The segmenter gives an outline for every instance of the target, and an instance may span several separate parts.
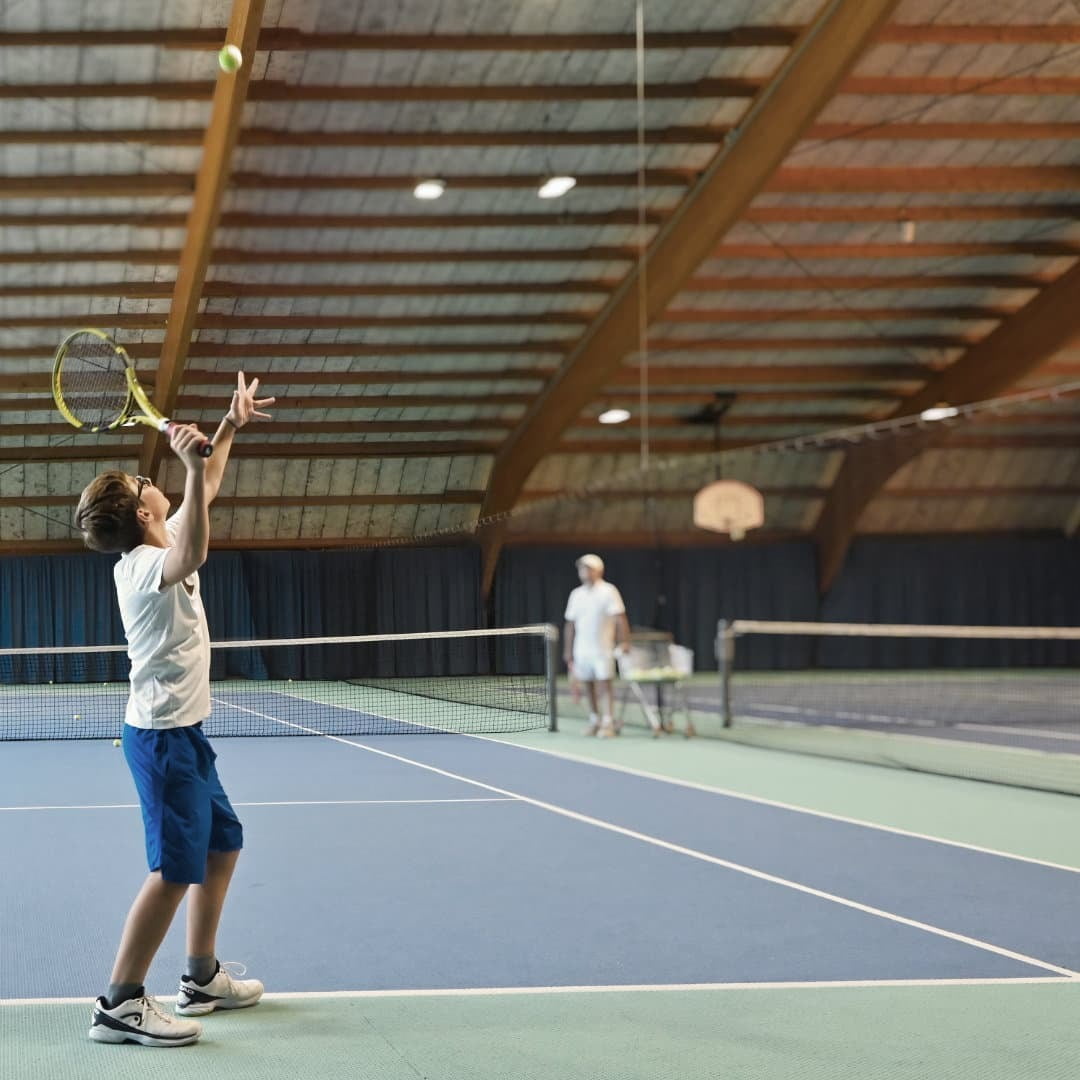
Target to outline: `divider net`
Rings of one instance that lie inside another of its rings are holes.
[[[216,642],[211,645],[212,715],[204,726],[210,736],[354,735],[442,733],[491,734],[557,726],[555,682],[558,632],[552,625],[513,628],[369,636]],[[115,738],[121,734],[127,700],[129,667],[125,646],[0,649],[0,740]]]
[[[776,622],[742,620],[720,623],[717,641],[721,691],[713,733],[745,743],[974,779],[1080,794],[1080,628]]]

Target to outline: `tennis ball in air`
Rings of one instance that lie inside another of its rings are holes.
[[[228,44],[219,51],[218,58],[218,62],[221,69],[227,73],[235,73],[240,67],[243,61],[243,57],[240,49],[234,44]]]
[[[113,746],[118,748],[122,746],[122,741],[118,738],[113,740]]]

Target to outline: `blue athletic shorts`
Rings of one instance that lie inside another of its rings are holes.
[[[144,729],[125,724],[123,738],[125,755],[137,789],[144,823],[147,857],[151,872],[160,870],[165,881],[182,884],[201,884],[204,879],[208,852],[232,852],[243,848],[243,828],[220,783],[215,764],[216,755],[200,724],[170,729]]]

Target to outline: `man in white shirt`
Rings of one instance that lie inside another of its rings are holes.
[[[576,561],[578,574],[582,584],[571,592],[565,613],[564,656],[571,678],[586,687],[591,708],[586,735],[610,736],[617,733],[613,723],[615,653],[623,648],[629,640],[630,629],[621,595],[614,585],[604,580],[604,562],[596,554],[586,554]]]
[[[264,991],[261,982],[236,978],[216,960],[216,936],[222,908],[243,841],[243,829],[218,778],[214,751],[201,726],[211,713],[209,639],[198,574],[208,554],[209,506],[219,489],[234,432],[253,419],[268,417],[258,410],[274,399],[256,399],[257,379],[249,386],[240,372],[236,393],[213,441],[214,453],[208,461],[198,453],[205,438],[191,426],[175,426],[169,440],[186,473],[183,503],[171,517],[169,499],[148,479],[113,470],[101,474],[84,489],[74,518],[88,547],[121,556],[113,571],[132,670],[122,743],[142,809],[149,873],[128,914],[107,993],[96,999],[89,1036],[100,1043],[185,1046],[201,1037],[201,1024],[184,1018],[256,1004]],[[147,971],[185,895],[188,899],[187,970],[181,978],[174,1017],[167,1014],[144,989]]]

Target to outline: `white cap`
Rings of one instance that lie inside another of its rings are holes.
[[[603,574],[605,568],[603,560],[598,555],[592,554],[585,554],[575,562],[578,567],[584,566],[597,571]]]

